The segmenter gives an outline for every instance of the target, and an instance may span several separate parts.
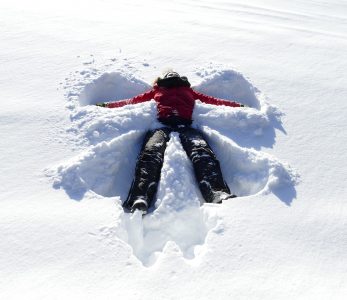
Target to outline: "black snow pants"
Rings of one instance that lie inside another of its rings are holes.
[[[160,178],[161,169],[163,164],[164,157],[164,153],[172,131],[178,132],[182,145],[193,165],[195,176],[202,195],[206,202],[213,202],[213,193],[218,191],[230,193],[229,189],[223,178],[219,162],[215,155],[200,131],[189,126],[184,126],[180,128],[165,127],[149,131],[145,137],[141,151],[138,157],[134,179],[127,198],[123,205],[125,208],[130,209],[134,201],[138,199],[142,199],[146,201],[150,207],[155,196]]]

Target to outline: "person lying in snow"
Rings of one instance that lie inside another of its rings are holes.
[[[158,121],[165,125],[161,128],[150,130],[146,135],[136,164],[135,175],[127,198],[123,205],[124,208],[132,212],[139,209],[144,215],[152,203],[155,196],[160,178],[161,170],[163,163],[166,146],[170,138],[170,133],[174,131],[178,132],[183,147],[192,163],[199,188],[205,201],[211,203],[220,203],[224,200],[236,197],[230,190],[223,178],[219,162],[211,148],[200,131],[192,127],[192,115],[196,99],[208,104],[221,105],[233,107],[243,107],[244,105],[238,103],[209,96],[197,92],[192,89],[187,77],[181,76],[175,72],[171,71],[166,73],[163,77],[156,80],[151,90],[145,93],[130,99],[106,103],[99,103],[95,105],[110,108],[115,108],[127,105],[140,103],[154,99],[157,104],[157,113]]]

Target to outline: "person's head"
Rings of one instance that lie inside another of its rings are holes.
[[[168,71],[163,74],[163,78],[159,77],[155,80],[154,84],[156,84],[159,86],[165,87],[168,88],[174,87],[185,86],[190,87],[190,84],[187,77],[185,76],[180,76],[179,73],[176,72],[172,70],[171,70],[169,71]]]

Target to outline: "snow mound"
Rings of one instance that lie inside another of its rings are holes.
[[[109,141],[105,141],[98,143],[71,160],[58,166],[55,172],[50,175],[54,178],[53,185],[56,188],[63,188],[69,195],[73,199],[78,200],[82,199],[84,195],[87,191],[91,190],[98,194],[106,197],[110,197],[119,194],[119,192],[129,188],[132,179],[133,171],[135,167],[136,160],[134,156],[128,154],[132,152],[138,152],[144,133],[138,130],[133,130]],[[122,197],[127,196],[121,192]]]
[[[132,106],[127,106],[116,110],[114,109],[107,109],[94,106],[87,106],[79,107],[78,110],[72,112],[70,117],[73,123],[69,131],[75,135],[80,141],[84,140],[87,144],[95,145],[104,141],[108,141],[132,130],[139,130],[145,132],[154,126],[159,125],[155,119],[156,113],[156,108],[154,100],[146,103]]]
[[[105,73],[101,76],[85,86],[83,91],[79,97],[79,101],[81,105],[86,105],[95,104],[98,102],[113,101],[123,99],[127,99],[132,97],[138,94],[142,93],[151,87],[146,83],[129,75],[118,72],[113,72],[111,73]]]
[[[203,93],[224,99],[234,100],[244,104],[251,107],[259,109],[261,105],[257,95],[261,94],[242,74],[236,71],[232,70],[216,70],[214,69],[210,71],[201,72],[197,72],[197,75],[203,78],[202,82],[195,87],[195,89]]]
[[[140,80],[120,72],[102,73],[94,71],[96,78],[92,79],[88,76],[71,86],[71,92],[67,93],[71,115],[72,126],[68,130],[76,136],[76,141],[83,141],[80,155],[47,170],[47,174],[51,177],[55,188],[63,188],[72,199],[81,200],[88,195],[98,195],[102,197],[115,197],[117,209],[122,212],[121,204],[126,199],[133,177],[136,161],[144,136],[148,130],[163,126],[156,119],[156,105],[154,101],[112,109],[107,109],[89,105],[101,101],[110,101],[131,97],[148,89],[149,85]],[[276,128],[281,128],[280,112],[268,103],[265,98],[242,74],[232,70],[208,70],[198,74],[203,80],[195,89],[210,95],[235,100],[250,107],[236,108],[208,105],[197,101],[193,116],[194,121],[193,126],[202,130],[220,162],[225,179],[232,192],[240,197],[272,192],[288,206],[296,195],[294,187],[299,178],[294,170],[270,155],[261,151],[261,147],[271,147],[275,144]],[[212,204],[201,206],[204,202],[195,180],[192,165],[182,147],[177,133],[173,132],[167,147],[161,177],[155,202],[144,220],[138,215],[121,214],[116,226],[105,227],[100,230],[100,235],[107,241],[114,239],[121,239],[131,247],[134,255],[146,266],[151,266],[162,257],[161,253],[172,252],[193,262],[205,251],[207,236],[223,222],[213,211],[224,206]]]
[[[214,205],[206,205],[200,208],[189,206],[180,211],[161,214],[156,213],[143,218],[139,211],[132,214],[122,214],[117,225],[108,227],[102,227],[99,234],[106,243],[112,243],[113,240],[120,239],[126,243],[131,247],[133,255],[138,258],[145,267],[150,267],[171,255],[182,257],[190,264],[198,264],[201,258],[207,250],[207,240],[210,234],[223,232],[223,224],[222,219],[218,216],[218,212]]]
[[[220,161],[223,174],[226,181],[234,193],[239,196],[243,196],[254,195],[258,193],[265,193],[274,192],[282,187],[290,188],[292,192],[291,195],[295,194],[294,186],[298,181],[298,174],[288,165],[279,161],[278,159],[266,153],[238,146],[235,142],[206,126],[200,128],[205,135]],[[285,203],[289,205],[294,198],[280,198]]]
[[[174,211],[179,211],[189,206],[200,207],[200,198],[202,203],[202,197],[196,183],[191,162],[189,160],[180,142],[178,133],[173,132],[170,136],[171,138],[167,146],[164,157],[164,161],[161,174],[161,180],[158,188],[157,199],[155,205],[157,213],[163,214]]]
[[[223,69],[207,68],[209,69],[197,71],[197,74],[202,80],[200,84],[196,85],[195,89],[203,93],[217,97],[238,102],[248,106],[244,108],[238,109],[221,106],[213,106],[197,101],[193,116],[194,122],[198,127],[203,126],[208,126],[227,136],[238,144],[249,148],[274,147],[276,133],[274,129],[278,129],[285,133],[281,121],[282,113],[274,106],[269,103],[266,96],[260,91],[247,79],[239,72],[227,69]]]

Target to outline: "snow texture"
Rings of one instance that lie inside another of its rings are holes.
[[[136,0],[45,1],[1,0],[0,5],[0,92],[2,103],[0,114],[0,234],[0,299],[323,299],[345,299],[347,274],[346,201],[347,122],[345,117],[347,92],[345,71],[347,67],[346,5],[344,1],[294,1],[252,0],[245,3],[239,1],[203,0],[144,1]],[[243,103],[246,108],[218,107],[196,101],[193,126],[203,132],[219,160],[228,185],[239,197],[217,204],[205,204],[196,183],[191,163],[183,150],[178,134],[173,132],[168,143],[155,203],[146,216],[124,213],[121,205],[128,193],[142,141],[147,131],[162,126],[156,119],[155,101],[113,109],[98,107],[94,103],[129,98],[150,89],[153,80],[169,67],[187,76],[195,89],[206,94]]]

